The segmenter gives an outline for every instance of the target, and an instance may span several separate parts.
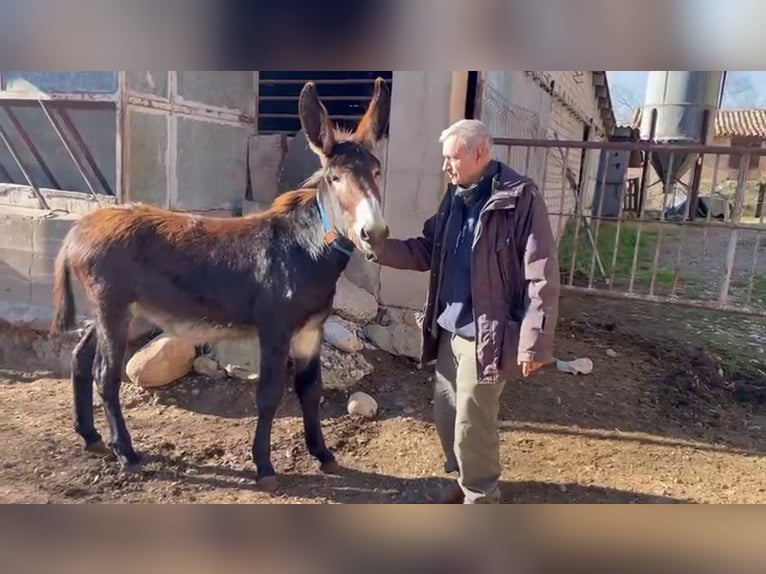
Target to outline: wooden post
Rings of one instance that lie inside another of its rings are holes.
[[[763,215],[764,202],[766,198],[766,182],[760,182],[759,185],[758,196],[756,204],[755,215],[756,218],[760,219]]]

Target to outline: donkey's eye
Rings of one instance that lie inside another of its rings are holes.
[[[340,176],[336,175],[332,175],[330,178],[333,183],[337,183],[341,180]]]

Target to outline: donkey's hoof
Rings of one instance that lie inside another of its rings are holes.
[[[128,456],[122,455],[118,455],[118,458],[122,472],[126,474],[140,474],[143,470],[143,462],[137,454],[134,453]]]
[[[123,473],[133,475],[142,473],[143,469],[143,463],[139,461],[137,462],[121,462],[121,469]]]
[[[325,474],[332,474],[330,475],[340,474],[341,468],[338,462],[334,460],[320,464],[320,471]]]
[[[99,440],[92,443],[85,445],[84,450],[87,452],[99,455],[106,455],[110,453],[110,450],[102,440]]]
[[[260,478],[256,481],[259,488],[265,492],[269,493],[273,493],[277,490],[278,486],[278,482],[276,476],[272,476],[274,475]]]

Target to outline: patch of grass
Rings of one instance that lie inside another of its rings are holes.
[[[560,267],[562,282],[568,284],[573,256],[575,259],[573,285],[587,285],[593,265],[594,288],[608,285],[607,281],[614,275],[614,287],[623,289],[629,286],[635,255],[636,263],[634,290],[648,293],[652,280],[652,271],[659,230],[656,224],[644,223],[640,230],[637,222],[625,221],[620,225],[618,238],[618,225],[614,222],[601,221],[598,227],[597,247],[606,275],[606,282],[601,275],[597,261],[593,264],[593,246],[584,223],[581,223],[577,235],[576,250],[575,254],[575,218],[570,218],[560,241],[559,248]],[[655,294],[669,293],[672,289],[675,274],[672,270],[658,266],[654,282]],[[594,238],[596,237],[596,222],[592,222],[591,227]],[[672,232],[666,229],[663,232],[663,241]]]
[[[749,303],[751,307],[766,309],[766,276],[762,275],[755,275],[752,279],[752,290],[750,293],[750,298]],[[730,290],[730,298],[738,303],[743,304],[747,301],[751,278],[749,275],[748,277],[741,277],[731,283]]]

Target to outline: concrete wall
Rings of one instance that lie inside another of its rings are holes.
[[[124,173],[125,196],[127,200],[141,201],[173,209],[193,211],[235,211],[241,208],[247,190],[249,141],[254,134],[255,94],[255,72],[184,71],[174,72],[143,71],[127,73],[127,90],[128,100],[123,144],[125,148]]]
[[[445,188],[441,170],[441,148],[438,142],[439,133],[449,124],[450,91],[452,83],[452,72],[403,71],[393,73],[392,105],[384,203],[384,214],[389,223],[393,237],[404,238],[420,235],[424,221],[434,214]],[[418,308],[422,306],[427,285],[428,274],[382,268],[380,275],[380,304],[388,306]]]
[[[52,294],[54,261],[65,235],[81,215],[77,213],[63,213],[45,218],[45,212],[37,208],[6,205],[0,204],[0,235],[3,239],[0,243],[0,323],[7,322],[16,325],[24,325],[37,330],[47,330],[53,317]],[[89,305],[79,284],[75,280],[74,285],[78,316],[83,317],[89,313]],[[61,201],[78,201],[65,198]]]

